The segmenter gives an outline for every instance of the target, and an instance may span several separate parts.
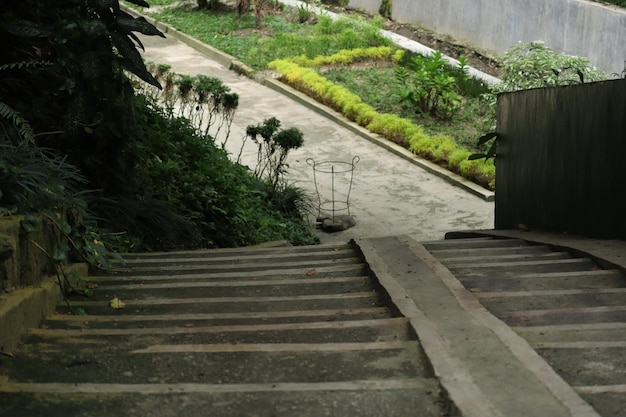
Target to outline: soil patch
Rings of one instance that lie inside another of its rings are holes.
[[[493,58],[468,45],[464,45],[450,38],[416,26],[407,24],[400,23],[387,19],[385,23],[384,29],[397,34],[406,38],[422,44],[453,58],[457,59],[461,56],[467,57],[470,66],[480,71],[499,78],[500,72],[499,63]],[[367,20],[371,20],[373,16],[361,10],[350,8],[343,8],[326,5],[326,8],[335,13],[347,16],[358,16]]]

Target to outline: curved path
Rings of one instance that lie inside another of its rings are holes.
[[[228,69],[231,58],[169,30],[166,38],[144,37],[145,59],[154,62],[171,64],[173,72],[191,75],[202,74],[219,78],[241,97],[227,146],[234,155],[238,153],[247,125],[260,123],[271,117],[278,117],[284,127],[295,127],[303,131],[305,142],[303,147],[291,153],[288,162],[290,166],[287,179],[314,194],[315,190],[312,168],[305,162],[309,157],[317,161],[336,160],[350,162],[355,155],[361,159],[356,168],[350,200],[350,210],[358,225],[341,233],[322,235],[322,241],[345,242],[352,238],[363,236],[384,236],[410,233],[426,240],[442,238],[445,232],[452,230],[488,229],[493,227],[494,205],[465,188],[463,182],[452,183],[416,165],[408,152],[388,144],[393,152],[365,138],[363,130],[332,112],[321,114],[317,106],[295,92],[285,89],[291,97]],[[254,168],[256,149],[247,146],[243,161]],[[330,184],[323,175],[318,177],[320,194],[330,191]],[[337,194],[341,195],[346,186],[344,177],[336,181]],[[201,52],[186,43],[194,45],[209,53]]]

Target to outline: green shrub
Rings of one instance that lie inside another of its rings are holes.
[[[392,16],[392,0],[382,0],[381,4],[379,8],[379,14],[384,17],[390,19]]]
[[[396,70],[396,77],[400,84],[399,95],[403,103],[407,103],[418,112],[427,113],[448,121],[460,106],[462,98],[458,93],[457,77],[465,78],[468,74],[453,72],[448,66],[440,52],[436,52],[430,56],[414,55],[406,67],[398,66]]]
[[[607,74],[593,67],[587,58],[572,56],[556,53],[544,43],[536,41],[534,42],[521,42],[514,46],[500,58],[502,73],[501,78],[502,82],[494,86],[495,92],[513,91],[525,89],[566,85],[608,79]]]
[[[316,239],[306,219],[293,215],[294,211],[281,212],[276,201],[280,188],[275,184],[256,178],[248,168],[234,163],[230,160],[226,151],[216,145],[210,137],[197,135],[197,130],[187,119],[170,117],[156,109],[144,112],[142,124],[146,130],[142,133],[145,140],[140,151],[143,155],[134,180],[134,187],[146,201],[159,201],[174,209],[178,219],[189,219],[199,233],[189,235],[185,238],[172,229],[180,226],[166,222],[160,226],[161,230],[153,235],[160,239],[164,236],[172,237],[171,241],[152,240],[144,242],[144,246],[152,249],[161,247],[238,246],[260,243],[269,240],[297,239],[297,243],[315,243]],[[150,230],[156,230],[159,226],[152,224]]]

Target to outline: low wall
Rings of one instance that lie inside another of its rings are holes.
[[[582,0],[528,0],[524,1],[504,0],[399,0],[389,0],[392,4],[392,18],[397,21],[416,25],[449,36],[493,55],[498,55],[505,52],[518,42],[543,41],[556,52],[589,58],[593,65],[610,73],[621,73],[626,57],[626,10],[614,7],[610,7]],[[382,0],[350,0],[350,6],[362,9],[374,14],[378,13]]]
[[[11,217],[0,218],[0,291],[7,292],[28,285],[38,284],[45,277],[53,273],[54,269],[49,257],[45,252],[52,255],[55,241],[55,230],[39,217],[36,221],[35,230],[28,232],[22,225],[25,216],[15,216]]]
[[[29,222],[29,232],[22,226],[23,216],[0,217],[0,350],[11,352],[16,348],[25,329],[37,327],[45,316],[51,313],[63,296],[56,278],[56,273],[48,255],[53,253],[56,240],[56,229],[40,218],[36,219],[36,223]],[[74,273],[86,278],[88,272],[87,264],[79,263],[63,267],[64,273],[69,276]]]
[[[497,130],[498,134],[495,222],[496,229],[515,229],[523,225],[531,229],[610,239],[626,239],[626,171],[624,167],[626,159],[626,100],[626,79],[553,88],[544,88],[501,94],[498,98]]]

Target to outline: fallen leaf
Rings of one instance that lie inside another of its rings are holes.
[[[120,300],[119,298],[115,297],[111,299],[109,304],[111,308],[116,309],[121,309],[125,307],[125,303]]]
[[[316,269],[312,269],[310,270],[305,274],[308,276],[312,276],[317,274],[317,273]]]
[[[76,308],[74,311],[76,315],[81,316],[86,316],[88,315],[87,311],[82,308]]]

